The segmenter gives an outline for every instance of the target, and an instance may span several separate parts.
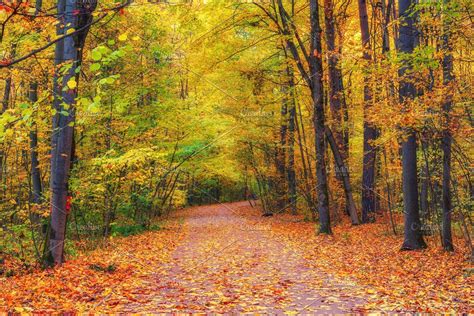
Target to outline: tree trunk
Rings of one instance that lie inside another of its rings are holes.
[[[451,152],[452,138],[450,128],[450,112],[452,104],[452,97],[450,83],[454,80],[453,69],[453,64],[452,47],[449,38],[449,24],[445,22],[444,28],[443,41],[444,57],[442,62],[443,70],[443,83],[447,90],[446,100],[443,105],[443,113],[445,121],[443,125],[444,126],[442,142],[443,158],[442,194],[442,240],[443,248],[447,251],[454,251],[451,228],[451,216],[452,212],[451,191]],[[446,5],[450,0],[446,0]]]
[[[0,109],[0,115],[4,113],[8,108],[8,106],[10,98],[12,79],[13,78],[9,77],[5,80],[5,85],[4,92],[2,100],[2,105]],[[6,166],[5,159],[6,161],[5,154],[2,148],[0,148],[0,183],[3,183],[4,173],[4,163]]]
[[[420,216],[422,221],[425,222],[430,218],[429,213],[430,207],[428,198],[429,198],[428,190],[429,190],[429,180],[428,173],[429,175],[428,165],[426,162],[421,170],[421,176],[419,180],[421,181],[420,190]],[[425,149],[428,145],[425,140],[421,139],[422,148],[425,152]]]
[[[42,203],[42,187],[41,176],[39,167],[38,154],[37,150],[38,148],[38,142],[37,129],[36,122],[34,122],[29,134],[30,142],[31,177],[32,179],[32,196],[31,201],[36,204]],[[38,86],[37,82],[31,82],[29,86],[28,97],[29,101],[34,105],[38,100]],[[42,9],[42,0],[35,0],[35,17],[39,14]],[[38,214],[34,214],[34,219],[35,223],[39,223],[39,218]]]
[[[375,187],[375,173],[376,149],[373,143],[377,136],[377,131],[374,125],[367,120],[368,111],[371,105],[371,93],[369,85],[369,79],[366,74],[364,77],[364,112],[363,135],[363,163],[362,186],[362,222],[366,223],[374,220],[374,214],[376,210]],[[361,33],[363,53],[363,58],[367,63],[366,67],[371,62],[370,47],[370,36],[367,9],[367,5],[365,0],[358,0],[359,17]]]
[[[389,174],[387,166],[387,156],[385,148],[383,150],[384,165],[385,173],[385,180],[387,196],[387,204],[389,215],[391,227],[394,234],[395,235],[397,235],[396,227],[395,222],[393,216],[392,203],[392,199],[391,188],[389,180]]]
[[[402,144],[402,178],[404,209],[404,241],[402,246],[402,250],[412,250],[426,248],[426,244],[422,238],[421,224],[419,212],[417,170],[417,154],[416,135],[414,131],[408,128],[406,131],[405,139]],[[403,53],[412,53],[416,44],[414,19],[411,13],[412,0],[399,0],[399,15],[402,20],[399,30],[399,51]],[[399,71],[401,79],[399,91],[400,102],[404,102],[407,99],[413,99],[416,93],[415,87],[410,81],[403,77],[410,66],[403,65]]]
[[[347,127],[342,110],[345,106],[345,100],[342,75],[339,65],[339,58],[338,51],[335,44],[335,21],[333,9],[334,9],[334,4],[332,0],[324,0],[325,31],[327,47],[329,56],[328,57],[329,96],[329,103],[332,115],[333,121],[331,128],[333,131],[335,140],[342,158],[344,162],[346,162],[348,155],[344,137],[347,133]],[[336,166],[336,177],[340,180],[342,180],[341,171],[337,169],[337,163]]]
[[[3,95],[2,104],[1,113],[4,113],[8,108],[10,97],[12,81],[12,79],[11,77],[7,77],[5,81],[4,93]]]
[[[298,103],[298,110],[300,119],[298,119],[298,113],[296,113],[295,117],[296,133],[297,131],[299,150],[300,152],[303,171],[303,177],[305,189],[303,192],[305,198],[308,206],[312,211],[313,220],[315,220],[314,211],[315,210],[314,203],[312,196],[311,183],[313,182],[311,170],[309,170],[310,165],[306,161],[306,157],[305,159],[306,154],[304,146],[302,137],[304,137],[303,132],[304,131],[300,131],[300,121],[302,117],[301,114],[301,109]],[[303,128],[305,127],[301,126],[303,130]]]
[[[34,124],[32,129],[29,134],[30,142],[30,151],[31,167],[32,189],[32,202],[37,204],[41,203],[42,191],[41,177],[40,173],[38,157],[37,151],[38,143],[36,124]],[[36,103],[38,99],[37,92],[37,88],[38,88],[36,83],[31,83],[29,88],[29,102]]]
[[[292,214],[297,214],[297,198],[295,166],[295,153],[294,149],[295,139],[296,113],[296,99],[294,91],[295,87],[293,71],[290,64],[287,64],[286,70],[287,70],[289,92],[288,101],[289,108],[288,111],[288,163],[287,170],[288,192],[288,201]]]
[[[352,192],[352,188],[350,182],[350,176],[346,165],[341,154],[331,131],[327,126],[325,132],[336,162],[336,167],[340,170],[343,184],[346,197],[346,203],[351,219],[352,224],[355,225],[359,224],[359,221]]]
[[[78,77],[76,70],[80,63],[83,44],[89,28],[87,28],[75,36],[66,37],[56,43],[55,58],[56,71],[54,89],[55,96],[54,107],[57,113],[53,119],[53,127],[51,157],[51,177],[50,181],[51,195],[51,217],[48,247],[45,259],[47,265],[57,265],[64,262],[64,246],[66,231],[67,217],[68,181],[72,157],[73,135],[75,116],[75,100],[77,96],[77,87]],[[85,27],[90,20],[93,7],[89,11],[78,5],[77,0],[58,0],[58,14],[60,21],[57,32],[59,36],[66,34],[69,30]],[[70,65],[69,69],[63,74],[59,72],[59,67],[62,63]],[[74,86],[67,85],[69,81],[76,81]],[[82,24],[78,26],[78,16],[80,16]],[[80,14],[75,13],[80,8]]]
[[[389,26],[391,14],[391,12],[393,4],[393,0],[388,0],[388,1],[387,5],[384,0],[381,3],[381,11],[383,20],[382,27],[382,53],[384,54],[389,53],[390,49]]]
[[[322,31],[320,26],[318,0],[310,0],[311,39],[309,62],[311,82],[312,84],[311,89],[314,111],[313,118],[315,134],[316,160],[316,190],[318,198],[318,209],[320,225],[319,233],[331,234],[329,207],[328,187],[326,170],[325,151],[325,128],[324,105],[323,94],[324,96],[324,89],[322,81],[323,72],[322,63],[322,56],[321,37]]]
[[[278,175],[277,192],[277,200],[278,209],[281,210],[286,209],[287,197],[285,185],[287,181],[286,174],[286,147],[288,124],[288,103],[290,102],[289,97],[288,85],[284,81],[281,87],[281,91],[283,95],[280,113],[280,127],[279,134],[280,138],[276,153],[276,167]]]

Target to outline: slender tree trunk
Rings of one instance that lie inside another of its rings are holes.
[[[391,227],[394,234],[395,235],[397,235],[396,227],[393,216],[392,203],[392,199],[391,188],[389,180],[389,174],[387,164],[387,156],[385,148],[383,150],[384,167],[385,171],[385,178],[387,197],[387,204],[389,215]]]
[[[340,155],[339,149],[331,131],[327,126],[325,132],[336,162],[336,167],[340,170],[343,184],[344,190],[346,197],[346,202],[352,224],[355,225],[359,224],[359,221],[352,192],[352,188],[350,182],[350,176],[346,165],[341,154]]]
[[[428,164],[426,162],[421,170],[421,175],[420,179],[421,183],[420,187],[420,215],[422,222],[428,221],[430,207],[428,199],[429,195],[428,193],[429,187],[429,180],[428,173],[429,175]],[[423,151],[426,152],[428,144],[427,144],[426,140],[421,139],[421,143]]]
[[[297,131],[299,149],[301,157],[302,164],[303,170],[303,177],[305,189],[303,193],[307,202],[308,207],[312,210],[313,221],[314,219],[314,203],[311,192],[312,192],[311,187],[312,179],[311,175],[312,175],[311,171],[309,170],[309,166],[306,161],[306,154],[304,148],[302,137],[302,131],[300,131],[300,127],[301,113],[299,114],[300,119],[298,119],[298,113],[296,113],[295,117],[296,133]],[[298,103],[298,112],[301,112],[301,110]]]
[[[2,100],[2,105],[0,109],[0,115],[4,113],[8,108],[10,97],[12,81],[12,77],[8,77],[5,81],[5,85],[4,92]],[[3,183],[4,173],[4,163],[6,166],[5,159],[5,154],[2,147],[1,149],[0,147],[0,183]]]
[[[334,6],[333,0],[324,0],[325,32],[328,55],[329,103],[332,115],[331,127],[340,155],[345,165],[347,163],[348,155],[348,130],[345,112],[347,109],[344,92],[342,73],[339,64],[339,55],[341,48],[336,48],[336,40]],[[344,186],[343,173],[349,170],[339,170],[337,160],[334,158],[335,173],[336,179]],[[350,215],[349,205],[350,203],[346,198],[345,205],[346,214]]]
[[[331,234],[329,207],[328,187],[326,170],[325,151],[325,135],[324,96],[324,89],[322,81],[323,74],[321,37],[322,31],[320,25],[318,0],[310,0],[311,39],[309,62],[311,81],[312,85],[311,89],[314,111],[313,118],[315,134],[316,160],[316,190],[318,198],[318,209],[320,225],[319,233]]]
[[[32,181],[32,202],[36,204],[41,203],[42,195],[42,189],[41,176],[39,167],[38,154],[38,142],[37,129],[36,122],[34,122],[29,134],[30,142],[30,150],[31,170],[30,170]],[[38,86],[37,82],[31,82],[29,86],[28,97],[29,101],[34,105],[38,100]],[[39,14],[42,8],[42,0],[35,0],[35,17]],[[34,219],[35,223],[39,223],[39,218],[38,214],[34,214]]]
[[[382,53],[386,59],[388,57],[386,56],[390,51],[390,40],[389,25],[392,17],[392,13],[394,5],[394,0],[388,0],[386,5],[385,0],[383,0],[381,9],[383,21],[382,26]],[[382,150],[385,174],[386,196],[387,205],[391,227],[394,235],[397,235],[396,227],[395,222],[393,216],[391,185],[389,179],[389,171],[387,165],[387,156],[386,149],[384,146]],[[389,79],[387,91],[387,98],[391,99],[395,94],[395,90],[393,82]]]
[[[2,104],[1,113],[4,113],[8,108],[10,97],[12,81],[12,79],[11,77],[7,77],[5,81],[4,93],[3,95]]]
[[[390,48],[389,27],[390,20],[392,7],[393,5],[393,0],[388,0],[387,4],[386,5],[385,0],[381,1],[382,7],[381,9],[383,21],[382,26],[382,53],[385,54],[389,52]]]
[[[30,152],[31,166],[32,188],[32,202],[36,204],[41,203],[42,191],[41,177],[40,173],[38,157],[37,151],[38,143],[36,124],[33,124],[32,129],[29,134],[30,142]],[[29,102],[36,103],[38,99],[37,92],[38,87],[36,83],[31,83],[29,89]]]
[[[451,200],[451,152],[452,138],[450,128],[450,112],[452,104],[452,96],[450,84],[454,79],[453,70],[453,63],[452,48],[449,37],[449,24],[445,22],[443,41],[444,57],[442,62],[443,70],[443,83],[447,90],[446,100],[443,105],[443,112],[445,121],[443,125],[444,127],[442,140],[443,160],[442,193],[442,240],[443,248],[447,251],[453,251],[454,249],[452,238],[451,225],[452,204]],[[445,5],[448,5],[449,0],[445,0]]]
[[[376,210],[375,185],[376,149],[373,143],[377,136],[377,131],[374,125],[368,121],[367,117],[369,109],[371,105],[371,94],[368,75],[364,75],[364,112],[363,135],[363,163],[362,186],[362,222],[366,223],[374,220],[374,214]],[[368,67],[372,59],[370,53],[370,36],[367,9],[367,5],[365,0],[358,0],[359,17],[363,51],[363,58],[367,63]]]
[[[288,106],[290,95],[289,97],[288,85],[284,82],[281,87],[281,91],[283,95],[280,113],[280,129],[279,131],[280,135],[279,145],[277,149],[276,155],[276,167],[278,175],[277,192],[278,196],[277,199],[278,209],[280,210],[284,209],[287,202],[286,185],[287,180],[286,173],[286,150],[287,142],[288,120]],[[284,77],[283,72],[282,73],[282,77]]]
[[[303,117],[300,103],[296,103],[298,115],[300,120],[296,119],[297,124],[299,120],[299,125],[297,125],[297,130],[299,134],[299,139],[300,147],[304,150],[304,154],[301,156],[306,158],[309,182],[314,182],[313,171],[311,165],[311,159],[309,151],[309,147],[307,145],[307,139]],[[301,129],[298,127],[300,125]]]
[[[288,201],[292,214],[296,214],[297,210],[297,196],[296,198],[297,190],[295,168],[295,153],[294,149],[295,139],[296,111],[296,99],[294,91],[295,87],[294,78],[294,74],[290,64],[287,63],[287,67],[286,68],[287,72],[289,92],[288,101],[289,108],[288,111],[288,163],[287,170],[288,192]]]
[[[404,241],[402,246],[402,250],[412,250],[426,248],[426,244],[423,240],[419,210],[418,194],[417,163],[417,148],[415,131],[410,128],[405,128],[405,138],[402,144],[402,178],[404,209]],[[412,53],[416,44],[415,24],[411,9],[412,5],[412,0],[399,0],[399,15],[402,20],[399,30],[399,51],[403,53]],[[404,76],[407,70],[409,70],[409,66],[403,65],[399,71],[401,79],[399,91],[400,99],[402,103],[415,97],[416,93],[414,85]]]
[[[38,144],[37,127],[35,122],[33,122],[31,129],[29,133],[30,159],[30,165],[31,183],[32,185],[30,199],[33,204],[42,204],[42,188],[41,175],[39,166],[38,155]],[[43,228],[40,224],[41,222],[41,216],[36,212],[31,212],[30,217],[31,222],[35,225],[35,227],[39,234],[44,236],[46,226],[45,224]],[[29,101],[33,104],[37,102],[38,98],[38,85],[35,83],[31,83],[29,87],[28,96]]]
[[[333,131],[335,140],[342,158],[345,163],[349,154],[345,145],[344,135],[347,133],[346,129],[347,129],[342,111],[342,109],[346,107],[345,102],[342,74],[339,64],[339,60],[338,49],[336,49],[335,40],[335,29],[334,4],[332,0],[324,0],[325,31],[327,47],[329,56],[328,61],[329,91],[329,103],[333,119],[333,124],[330,126]],[[341,173],[342,171],[338,170],[336,165],[336,175],[339,180],[342,180]]]

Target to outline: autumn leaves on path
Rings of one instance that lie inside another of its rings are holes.
[[[147,302],[146,306],[139,302],[129,304],[123,307],[122,311],[183,311],[244,312],[293,313],[317,311],[326,312],[347,312],[355,309],[364,302],[362,298],[350,295],[354,285],[348,281],[338,280],[322,272],[309,269],[301,254],[286,245],[285,241],[272,233],[268,224],[264,221],[253,222],[238,215],[239,208],[248,207],[248,203],[234,203],[197,207],[186,211],[187,237],[175,251],[172,259],[167,265],[167,272],[147,281],[149,287],[143,289],[144,296],[140,299]]]
[[[250,208],[247,202],[189,208],[177,213],[164,230],[113,240],[109,246],[79,257],[52,271],[38,271],[34,273],[7,279],[0,297],[0,310],[38,312],[68,311],[121,312],[259,312],[275,313],[342,312],[354,310],[365,304],[363,298],[354,293],[363,293],[355,285],[346,280],[339,280],[317,269],[310,269],[299,250],[287,244],[285,238],[275,235],[268,219],[257,216],[244,217],[239,214]]]
[[[123,312],[188,312],[298,314],[392,311],[423,311],[472,312],[472,290],[473,278],[463,250],[449,255],[433,246],[422,252],[400,252],[401,236],[388,235],[384,224],[362,225],[355,228],[342,223],[336,226],[334,236],[316,235],[314,223],[304,222],[301,217],[282,214],[272,217],[262,217],[258,208],[251,208],[247,202],[239,202],[189,208],[173,213],[172,217],[163,221],[161,230],[147,232],[136,236],[109,238],[105,246],[92,251],[85,251],[53,270],[37,270],[30,273],[0,279],[0,311],[27,312],[96,312],[100,313]],[[428,238],[429,244],[437,242]],[[394,246],[383,248],[387,243]]]

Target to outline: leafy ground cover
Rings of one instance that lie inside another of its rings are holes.
[[[165,224],[163,229],[132,236],[109,238],[107,246],[83,254],[52,270],[37,270],[33,272],[1,279],[0,310],[18,312],[211,312],[219,313],[235,312],[299,314],[321,312],[329,313],[394,311],[415,312],[472,312],[472,267],[467,263],[465,250],[461,249],[452,254],[447,254],[436,247],[436,241],[428,238],[431,248],[418,252],[403,252],[399,250],[402,238],[388,233],[385,224],[373,224],[351,227],[346,224],[336,225],[334,236],[316,235],[314,223],[305,222],[302,217],[278,214],[271,217],[261,217],[259,210],[242,202],[189,208],[179,212]]]

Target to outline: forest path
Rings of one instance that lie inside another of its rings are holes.
[[[254,312],[278,314],[335,313],[356,311],[364,305],[365,299],[358,294],[360,288],[349,280],[341,280],[309,267],[300,250],[293,248],[271,230],[271,220],[257,215],[244,217],[240,215],[241,211],[249,208],[248,202],[240,202],[196,207],[183,210],[180,215],[184,217],[186,235],[173,254],[172,260],[158,270],[167,272],[152,274],[144,280],[139,291],[144,294],[140,302],[125,304],[120,311],[161,312]]]

